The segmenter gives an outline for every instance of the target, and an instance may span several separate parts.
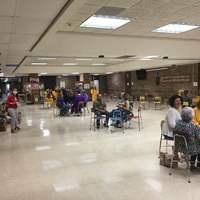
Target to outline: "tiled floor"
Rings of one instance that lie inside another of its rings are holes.
[[[152,199],[155,200],[161,199],[199,200],[200,196],[200,172],[192,175],[192,183],[188,185],[184,170],[175,170],[171,178],[168,174],[168,168],[161,167],[158,162],[158,148],[160,133],[160,121],[163,117],[166,111],[147,110],[143,112],[144,129],[139,132],[136,123],[132,129],[126,130],[124,135],[121,131],[117,131],[112,134],[108,130],[89,131],[89,115],[82,117],[54,117],[52,110],[43,110],[38,106],[27,106],[23,108],[23,120],[21,132],[11,136],[8,129],[8,133],[0,133],[0,200],[134,200]]]

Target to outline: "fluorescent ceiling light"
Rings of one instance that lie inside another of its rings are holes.
[[[159,58],[159,56],[145,56],[144,59],[148,59]]]
[[[89,58],[78,58],[75,60],[80,61],[91,61],[93,59]]]
[[[30,64],[35,65],[47,65],[47,63],[40,63],[36,62],[35,64],[35,62]]]
[[[167,70],[169,68],[164,67],[162,68],[157,68],[145,70],[149,72],[152,71],[158,71]]]
[[[44,72],[42,73],[38,74],[40,75],[47,75],[49,73]]]
[[[99,76],[101,74],[92,74],[95,76]]]
[[[95,63],[91,65],[95,66],[102,66],[106,64],[103,63]]]
[[[106,74],[112,74],[114,72],[106,72]]]
[[[146,61],[153,60],[149,58],[142,58],[138,60]]]
[[[75,66],[79,64],[77,63],[65,63],[62,65],[69,66]]]
[[[63,74],[63,76],[69,76],[69,74]]]
[[[75,75],[79,75],[81,73],[77,72],[75,72],[71,74]]]
[[[200,27],[197,25],[180,24],[176,23],[171,23],[173,24],[169,24],[154,30],[152,32],[168,33],[172,33],[176,34],[192,30]]]
[[[94,28],[107,29],[116,29],[130,22],[130,19],[126,18],[121,18],[119,17],[109,16],[93,15],[80,25],[82,27]]]
[[[56,60],[56,58],[48,57],[42,57],[38,58],[38,60]]]

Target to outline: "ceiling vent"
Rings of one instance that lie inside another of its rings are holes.
[[[116,16],[120,14],[121,12],[125,10],[125,8],[115,7],[103,7],[99,9],[95,14],[96,15],[111,16]]]

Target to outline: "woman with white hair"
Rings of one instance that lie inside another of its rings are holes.
[[[186,107],[182,109],[181,113],[181,117],[182,119],[177,122],[173,132],[175,136],[175,134],[177,134],[185,136],[186,140],[187,140],[189,153],[193,155],[192,157],[191,155],[191,169],[194,169],[195,167],[195,162],[197,158],[197,167],[200,167],[200,162],[199,164],[200,158],[200,127],[192,123],[193,115],[194,115],[193,110],[193,109],[189,107]],[[196,156],[197,155],[199,156]]]

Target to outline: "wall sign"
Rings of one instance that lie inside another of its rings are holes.
[[[190,75],[179,75],[181,76],[177,75],[175,76],[161,76],[160,81],[160,82],[165,83],[166,83],[173,82],[171,83],[176,82],[190,82]]]

